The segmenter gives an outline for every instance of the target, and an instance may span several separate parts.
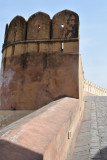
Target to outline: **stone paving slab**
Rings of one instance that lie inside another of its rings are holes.
[[[82,124],[75,149],[73,156],[73,158],[71,158],[70,151],[69,149],[69,152],[67,160],[107,160],[107,97],[100,97],[96,96],[90,97],[92,96],[88,96],[84,98],[85,104],[84,118]]]

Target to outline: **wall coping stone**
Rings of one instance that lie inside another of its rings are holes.
[[[13,160],[12,157],[13,157],[17,160],[21,159],[23,155],[23,159],[29,160],[31,158],[36,158],[36,160],[40,160],[44,159],[43,156],[50,157],[49,160],[54,154],[54,159],[57,154],[59,154],[59,149],[61,144],[63,147],[63,140],[67,138],[63,135],[67,132],[68,132],[70,126],[72,124],[75,113],[75,110],[77,113],[77,109],[79,106],[79,101],[78,99],[70,98],[67,97],[50,103],[42,108],[19,120],[11,124],[0,131],[0,145],[2,149],[3,147],[5,151],[0,150],[0,153],[1,157],[7,158],[7,155],[8,159]],[[16,156],[19,152],[20,150],[20,155]],[[11,146],[13,146],[13,150],[12,152]],[[22,153],[24,149],[25,153]],[[28,152],[29,154],[27,158],[27,156]],[[8,155],[11,152],[9,156]],[[3,160],[2,158],[0,159]]]

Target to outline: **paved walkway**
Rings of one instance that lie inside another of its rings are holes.
[[[84,118],[80,131],[77,142],[77,146],[76,146],[74,154],[72,160],[107,160],[107,97],[85,97],[85,109]],[[69,151],[68,160],[71,160],[70,152]]]

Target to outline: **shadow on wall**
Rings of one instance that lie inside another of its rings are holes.
[[[0,160],[32,160],[30,159],[35,160],[33,159],[38,160],[43,160],[43,155],[30,150],[25,148],[21,146],[19,146],[10,142],[4,140],[0,140]]]
[[[96,160],[98,159],[99,160],[107,160],[107,147],[106,147],[102,149],[91,159]]]

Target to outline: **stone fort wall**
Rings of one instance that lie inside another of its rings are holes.
[[[9,26],[7,23],[6,28],[5,37],[4,46],[8,44],[16,41],[33,40],[41,40],[60,39],[67,39],[78,38],[79,36],[79,29],[78,31],[79,23],[79,18],[77,14],[71,11],[65,10],[63,11],[58,13],[54,16],[52,20],[50,18],[48,14],[42,12],[38,12],[34,14],[27,20],[24,18],[20,16],[16,16],[10,23]]]
[[[83,78],[83,73],[82,69],[79,69],[80,58],[79,51],[79,16],[75,13],[68,10],[64,10],[54,15],[52,19],[46,13],[40,12],[34,14],[27,20],[20,16],[16,16],[10,23],[9,25],[6,25],[5,37],[2,52],[3,53],[2,60],[2,71],[1,75],[2,79],[0,97],[1,97],[1,101],[0,109],[9,109],[13,108],[18,109],[37,109],[43,106],[52,101],[60,98],[65,97],[79,98],[82,92],[80,91],[83,87],[83,82],[81,88],[79,88],[80,84],[79,79],[82,70],[82,76]]]
[[[92,95],[96,96],[94,95],[99,96],[107,96],[107,90],[99,86],[98,86],[95,84],[87,80],[84,80],[84,89],[85,95]]]

